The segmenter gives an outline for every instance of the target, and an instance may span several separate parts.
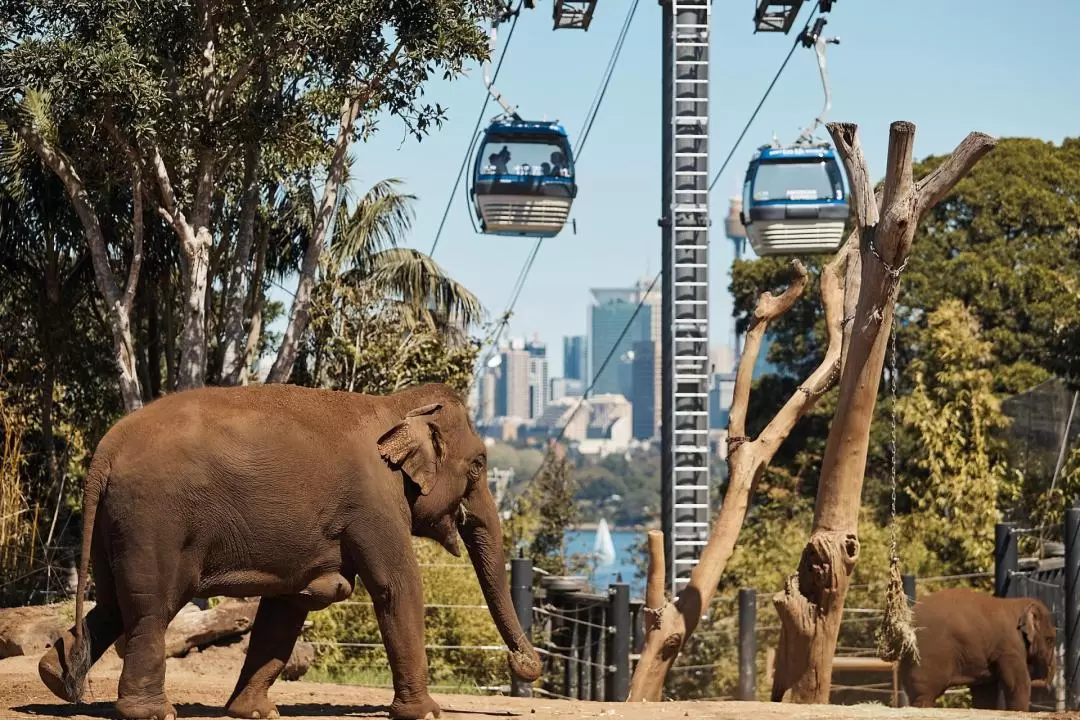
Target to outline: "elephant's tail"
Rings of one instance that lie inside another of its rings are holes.
[[[81,702],[84,682],[90,668],[91,653],[84,610],[84,602],[89,573],[89,569],[92,541],[98,505],[108,479],[109,463],[101,454],[96,453],[86,477],[84,495],[82,540],[76,599],[74,640],[68,660],[68,671],[65,675],[64,682],[68,697],[77,703]]]

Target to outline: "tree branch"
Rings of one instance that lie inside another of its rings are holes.
[[[163,218],[180,233],[187,232],[188,224],[182,212],[178,207],[178,203],[167,168],[160,152],[160,148],[154,144],[151,162],[161,197],[162,202],[158,209]]]
[[[739,362],[729,415],[729,443],[734,438],[744,438],[746,434],[745,423],[753,372],[768,324],[789,310],[803,293],[807,282],[807,272],[800,260],[796,259],[791,262],[797,277],[779,297],[769,292],[762,293],[755,307],[745,339],[743,352]]]
[[[762,431],[755,442],[759,444],[769,462],[800,418],[813,408],[819,398],[834,387],[839,378],[843,343],[844,278],[850,258],[851,238],[823,269],[820,278],[821,296],[826,320],[827,348],[824,359]]]
[[[333,212],[337,204],[337,197],[344,175],[348,148],[352,138],[355,121],[386,75],[396,66],[398,56],[403,47],[403,41],[399,41],[382,69],[372,78],[364,92],[345,100],[322,198],[315,221],[315,228],[304,255],[297,288],[286,329],[275,361],[267,377],[267,382],[286,382],[291,374],[299,348],[300,337],[309,324],[311,297],[315,282],[315,274],[321,254],[326,245]]]
[[[858,137],[856,123],[830,123],[825,124],[840,155],[845,168],[849,183],[849,194],[857,225],[861,227],[874,226],[878,223],[878,209],[874,199],[873,184],[870,179],[870,173]]]
[[[133,245],[132,256],[127,281],[122,300],[126,312],[130,313],[138,284],[139,276],[143,259],[144,239],[143,195],[142,170],[141,165],[136,158],[132,165],[133,228]]]
[[[916,184],[917,203],[920,215],[940,203],[958,181],[967,175],[978,161],[996,146],[998,140],[986,134],[979,132],[972,132],[958,145],[949,158],[928,175]]]

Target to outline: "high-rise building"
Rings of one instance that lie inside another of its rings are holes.
[[[632,390],[629,398],[632,406],[632,434],[635,439],[650,440],[657,436],[659,427],[658,418],[658,395],[655,382],[659,369],[656,362],[655,344],[651,339],[634,343],[632,366]]]
[[[525,349],[528,354],[528,375],[529,413],[527,417],[535,419],[543,415],[550,398],[550,392],[548,362],[546,351],[546,345],[534,337],[533,341],[527,344]]]
[[[569,380],[585,381],[588,369],[588,353],[586,336],[577,335],[575,336],[564,336],[563,341],[563,358],[564,362],[563,377]]]
[[[501,352],[501,362],[498,368],[498,377],[496,391],[495,414],[499,416],[526,419],[530,417],[529,365],[530,356],[523,340],[515,339]]]
[[[496,415],[498,375],[497,369],[485,367],[481,373],[479,381],[479,397],[476,417],[479,422],[484,423],[490,422]]]
[[[549,404],[560,400],[567,397],[581,397],[583,393],[584,387],[583,381],[579,379],[563,378],[552,378],[550,385],[550,395]]]
[[[660,291],[656,286],[649,292],[650,280],[641,280],[632,288],[596,288],[591,290],[595,303],[590,308],[588,361],[590,369],[589,376],[595,394],[609,393],[622,394],[624,390],[619,381],[620,365],[632,350],[635,342],[659,340],[661,320]],[[659,397],[660,369],[659,355],[660,344],[655,342],[656,393]],[[610,354],[611,358],[601,372],[601,367]],[[639,311],[638,304],[644,305]]]
[[[724,373],[719,372],[711,374],[709,393],[709,429],[714,430],[727,429],[734,389],[736,374],[732,372]]]

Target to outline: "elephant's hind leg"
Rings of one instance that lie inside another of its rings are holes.
[[[96,591],[96,604],[87,614],[85,619],[89,646],[90,665],[94,664],[111,645],[120,637],[124,629],[121,613],[117,601],[113,577],[107,559],[95,549],[93,560],[93,573]],[[39,675],[43,682],[57,697],[72,702],[74,698],[69,697],[65,684],[69,666],[70,653],[73,646],[75,628],[71,627],[39,660]]]
[[[125,720],[170,720],[176,718],[176,710],[168,700],[165,690],[165,633],[168,625],[178,611],[192,596],[193,586],[177,569],[176,557],[160,558],[148,553],[128,553],[118,567],[114,567],[118,600],[123,617],[125,630],[124,662],[118,686],[118,698],[115,707]],[[171,546],[158,539],[160,545]]]
[[[261,601],[252,627],[250,641],[245,660],[236,686],[226,706],[228,715],[238,718],[275,718],[279,716],[276,706],[268,699],[268,689],[278,677],[289,658],[307,615],[307,610],[290,597],[264,597]]]

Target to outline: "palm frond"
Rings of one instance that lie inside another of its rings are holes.
[[[484,316],[483,306],[474,294],[455,280],[429,256],[413,248],[389,248],[371,255],[369,272],[362,275],[356,270],[351,272],[359,279],[366,279],[409,308],[412,317],[445,334],[452,328],[464,331],[483,320]]]
[[[357,203],[351,213],[347,212],[343,203],[340,208],[331,249],[333,260],[338,268],[348,265],[366,275],[370,272],[370,260],[376,253],[389,248],[396,248],[410,230],[415,216],[413,206],[417,196],[397,191],[403,181],[390,177],[374,185]]]

